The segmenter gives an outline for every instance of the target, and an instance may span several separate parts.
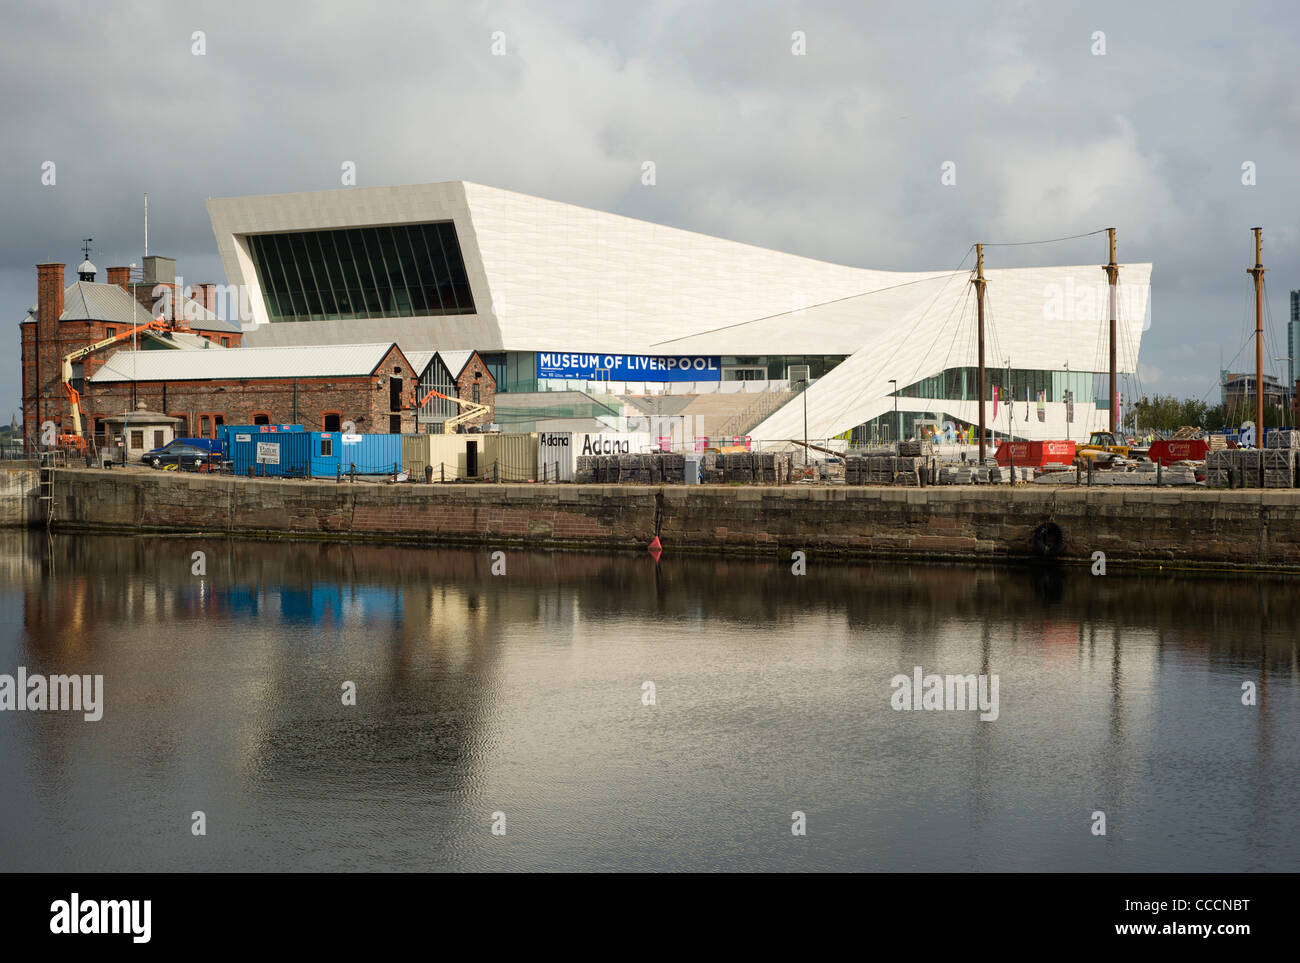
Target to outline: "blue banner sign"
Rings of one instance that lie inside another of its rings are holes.
[[[539,379],[546,378],[589,380],[678,382],[685,381],[721,381],[721,356],[664,355],[655,356],[537,352],[536,357],[536,374]]]

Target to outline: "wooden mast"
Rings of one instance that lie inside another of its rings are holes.
[[[1262,448],[1264,444],[1264,397],[1263,374],[1262,282],[1265,269],[1262,265],[1262,227],[1254,227],[1253,231],[1255,238],[1255,266],[1246,272],[1254,278],[1256,326],[1256,446]]]
[[[1108,279],[1109,325],[1109,429],[1113,436],[1118,432],[1117,342],[1117,289],[1118,267],[1116,260],[1116,229],[1109,227],[1109,264],[1102,266]]]

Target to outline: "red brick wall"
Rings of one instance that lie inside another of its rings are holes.
[[[496,384],[489,370],[476,351],[471,356],[464,369],[456,381],[458,398],[469,401],[478,401],[483,404],[489,405],[492,410],[485,416],[467,423],[474,425],[484,425],[494,421]],[[473,388],[477,384],[479,388],[479,397],[475,400]]]

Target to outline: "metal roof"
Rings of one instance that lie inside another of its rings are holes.
[[[91,382],[210,380],[366,376],[372,374],[395,344],[382,342],[369,344],[169,351],[117,351],[89,378]]]
[[[65,308],[60,317],[61,321],[93,320],[122,324],[138,324],[151,320],[152,314],[120,285],[97,282],[76,281],[65,289]],[[204,330],[235,332],[242,330],[238,325],[222,320],[198,301],[185,297],[178,314],[191,326]]]
[[[471,350],[460,350],[456,351],[443,351],[437,352],[443,361],[453,378],[458,378],[464,369],[470,358],[475,352]]]
[[[422,375],[430,362],[437,355],[437,351],[404,351],[404,353],[417,375]]]
[[[147,338],[170,348],[188,350],[218,348],[217,344],[199,335],[186,332],[149,330],[138,333],[140,338]],[[229,350],[223,347],[219,350]]]
[[[59,321],[95,320],[130,325],[145,323],[151,320],[150,312],[136,301],[134,297],[117,284],[77,281],[65,288],[65,306]]]

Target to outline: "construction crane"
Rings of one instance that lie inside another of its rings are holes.
[[[461,407],[461,413],[443,422],[444,432],[449,433],[462,424],[492,412],[490,406],[476,402],[466,401],[457,397],[449,396],[435,389],[430,389],[426,395],[416,405],[417,410],[427,404],[430,399],[435,396],[451,402]]]
[[[86,446],[82,425],[80,395],[72,386],[72,365],[79,360],[93,353],[123,340],[133,337],[141,331],[167,328],[167,323],[159,318],[135,326],[113,336],[71,352],[63,357],[61,368],[61,382],[71,404],[73,432],[59,435],[59,447],[70,447],[83,451]]]

